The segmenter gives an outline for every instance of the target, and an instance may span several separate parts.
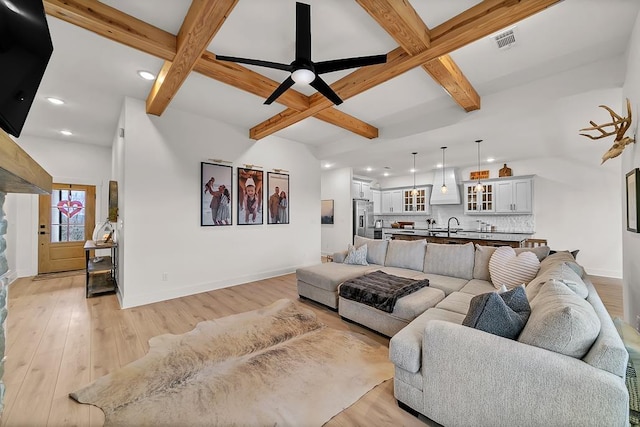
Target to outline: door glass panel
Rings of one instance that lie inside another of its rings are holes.
[[[51,210],[51,243],[85,241],[85,214],[86,192],[82,190],[54,189],[51,196],[52,205]]]

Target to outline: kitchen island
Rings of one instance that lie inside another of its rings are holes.
[[[404,229],[393,229],[384,231],[386,235],[390,235],[393,240],[416,240],[425,239],[429,242],[433,243],[462,244],[470,242],[485,246],[510,246],[516,248],[523,246],[524,241],[533,235],[529,233],[482,232],[458,230],[453,230],[449,233],[445,230]]]

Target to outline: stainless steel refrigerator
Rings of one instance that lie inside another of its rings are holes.
[[[353,234],[356,235],[373,239],[374,237],[374,227],[375,223],[374,218],[374,213],[373,202],[366,200],[353,199]]]

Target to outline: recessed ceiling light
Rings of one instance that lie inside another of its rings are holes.
[[[68,130],[62,130],[59,132],[63,135],[67,136],[71,136],[72,134],[72,132]]]
[[[367,167],[366,170],[367,172],[371,172],[372,170],[372,168],[371,167]]]
[[[325,168],[329,168],[333,165],[329,163],[325,163],[324,166]]]
[[[143,70],[139,70],[138,73],[138,75],[142,78],[146,80],[155,80],[155,75],[150,72]]]
[[[438,168],[442,168],[444,166],[440,163],[439,163],[435,166]]]
[[[53,97],[47,97],[46,99],[51,103],[55,105],[63,105],[65,102],[61,99]]]
[[[415,173],[417,170],[413,168],[408,171],[411,173]]]
[[[489,157],[491,158],[487,158],[487,162],[494,162],[495,160],[495,158]]]
[[[384,174],[382,174],[386,177],[389,176],[389,172],[384,172]]]

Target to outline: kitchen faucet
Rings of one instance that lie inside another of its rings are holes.
[[[460,224],[459,221],[456,217],[450,217],[447,224],[447,237],[450,237],[450,224],[452,219],[454,219],[459,227]]]

